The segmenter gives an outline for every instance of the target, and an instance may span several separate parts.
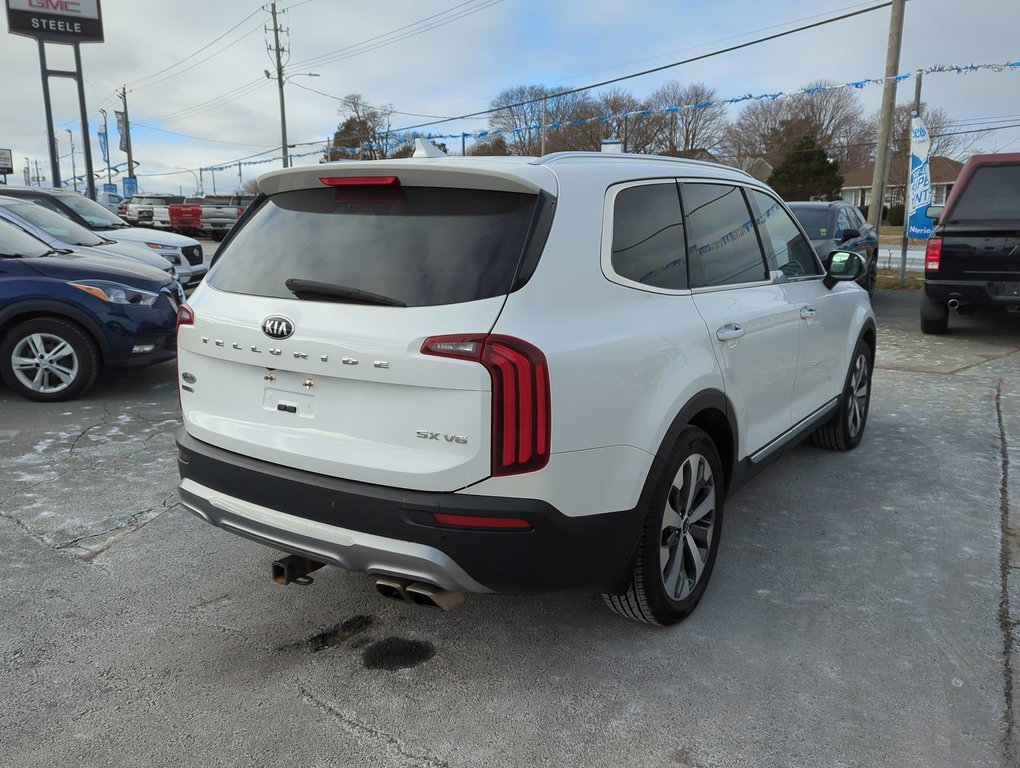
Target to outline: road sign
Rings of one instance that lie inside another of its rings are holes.
[[[14,174],[12,153],[10,149],[0,149],[0,175]]]
[[[30,37],[41,41],[66,44],[72,44],[104,41],[100,0],[7,0],[7,13],[9,33]]]
[[[103,190],[104,192],[116,194],[118,190],[117,185],[113,183],[103,183]]]
[[[137,194],[137,179],[134,177],[127,177],[122,180],[124,198],[125,197],[130,197]]]

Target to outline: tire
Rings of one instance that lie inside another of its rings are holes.
[[[69,400],[84,393],[95,381],[99,366],[96,344],[84,329],[72,322],[57,317],[41,317],[22,322],[10,330],[0,343],[0,375],[12,391],[30,400],[48,402]]]
[[[868,262],[868,272],[866,280],[866,290],[870,298],[873,297],[877,284],[877,252]]]
[[[816,446],[829,450],[846,451],[856,448],[864,435],[870,404],[873,357],[872,349],[862,340],[856,345],[836,413],[830,421],[816,429],[810,438]]]
[[[922,295],[921,304],[921,329],[924,334],[944,334],[948,329],[949,308],[947,303],[934,302],[927,295]]]
[[[672,625],[686,618],[697,606],[705,592],[716,560],[722,528],[725,485],[719,453],[709,435],[699,428],[688,426],[679,436],[667,460],[647,511],[634,572],[627,592],[621,595],[604,594],[603,599],[608,607],[622,616],[640,622],[659,625]]]

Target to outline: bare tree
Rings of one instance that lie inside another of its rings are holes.
[[[812,137],[831,159],[836,160],[845,172],[867,165],[874,153],[874,137],[870,124],[861,117],[860,101],[855,91],[844,88],[833,88],[827,81],[817,81],[804,88],[809,92],[779,99],[754,101],[746,107],[726,131],[722,143],[725,155],[732,160],[739,161],[760,156],[774,166],[778,166],[797,142],[806,135]]]
[[[343,101],[344,106],[338,112],[343,119],[324,153],[324,161],[343,159],[365,159],[369,160],[384,159],[408,143],[410,137],[403,135],[395,135],[391,133],[391,124],[392,106],[374,107],[368,104],[360,94],[349,94]]]
[[[649,99],[649,107],[657,111],[672,107],[683,107],[677,111],[665,114],[661,112],[650,117],[649,121],[654,125],[654,136],[649,145],[649,150],[655,153],[676,156],[696,150],[711,150],[720,143],[727,125],[726,106],[703,106],[717,99],[716,91],[701,83],[684,84],[674,80],[665,84],[652,93]]]
[[[968,138],[980,137],[982,133],[974,134],[970,137],[963,135],[951,135],[953,131],[951,118],[941,109],[936,107],[930,107],[922,101],[920,113],[931,138],[931,147],[930,152],[931,156],[939,155],[957,159],[964,153]],[[894,113],[891,156],[897,158],[907,158],[910,154],[910,144],[913,110],[913,104],[898,104]],[[873,135],[877,136],[878,117],[877,113],[872,119]]]

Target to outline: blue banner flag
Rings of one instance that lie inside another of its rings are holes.
[[[107,137],[105,126],[100,126],[97,130],[100,150],[102,158],[105,163],[109,164],[109,159]]]
[[[907,213],[908,238],[927,240],[933,230],[933,223],[926,215],[926,209],[932,202],[932,189],[929,164],[930,144],[930,137],[927,129],[919,115],[915,114],[912,120],[911,147],[911,162],[907,195],[908,204]]]

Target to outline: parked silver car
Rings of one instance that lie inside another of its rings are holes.
[[[66,218],[42,206],[0,195],[0,218],[18,227],[23,231],[42,241],[55,250],[71,251],[132,261],[157,268],[179,280],[176,267],[167,260],[135,244],[121,243],[106,239],[78,225]]]

